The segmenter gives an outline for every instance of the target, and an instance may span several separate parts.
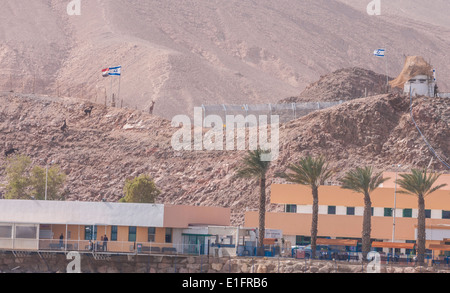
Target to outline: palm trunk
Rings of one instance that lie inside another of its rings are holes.
[[[418,198],[418,210],[417,243],[417,260],[419,264],[423,264],[425,259],[425,244],[426,240],[425,223],[425,201],[423,195],[419,195]]]
[[[364,208],[363,222],[362,241],[362,249],[363,261],[367,260],[367,256],[370,251],[371,247],[370,236],[371,238],[371,216],[372,218],[371,211],[371,204],[370,195],[367,193],[365,193],[364,198],[365,207]]]
[[[318,211],[319,207],[318,192],[318,187],[313,187],[312,189],[313,203],[312,217],[311,234],[311,247],[312,253],[311,257],[314,258],[316,257],[316,252],[317,246],[316,241],[317,243],[318,223]]]
[[[266,194],[265,190],[266,186],[266,179],[264,175],[260,180],[260,193],[259,214],[259,238],[258,242],[257,255],[260,256],[264,256],[264,246],[263,242],[265,237],[265,221],[266,199]]]

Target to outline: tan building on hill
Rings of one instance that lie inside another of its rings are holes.
[[[415,196],[403,194],[396,192],[395,179],[395,173],[385,173],[383,176],[392,178],[372,193],[372,226],[371,237],[374,241],[372,247],[379,251],[389,252],[390,248],[396,248],[397,253],[410,253],[416,240],[417,228],[418,201]],[[363,195],[343,189],[339,186],[320,186],[319,191],[319,211],[318,236],[323,244],[333,245],[346,242],[343,240],[357,240],[361,239],[364,206]],[[272,213],[266,213],[266,228],[282,230],[284,240],[289,242],[293,245],[309,245],[311,231],[312,197],[310,187],[292,184],[272,184],[271,189],[271,204],[284,205],[284,212]],[[427,249],[438,255],[446,249],[450,252],[450,245],[444,247],[446,239],[450,239],[450,175],[442,175],[438,183],[448,183],[447,187],[437,191],[426,198],[426,225]],[[258,211],[250,211],[245,214],[245,227],[258,227]],[[394,231],[394,204],[395,206],[395,234]]]

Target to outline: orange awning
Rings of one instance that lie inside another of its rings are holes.
[[[449,251],[450,251],[450,245],[436,244],[430,244],[428,247],[428,249],[432,250]]]
[[[395,248],[402,249],[400,248],[409,249],[414,249],[415,243],[402,243],[384,242],[372,242],[372,247],[381,248]]]
[[[326,245],[345,246],[357,246],[358,241],[357,240],[343,239],[330,239],[318,238],[316,242],[317,245]]]

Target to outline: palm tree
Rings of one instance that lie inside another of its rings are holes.
[[[431,173],[427,174],[427,169],[420,170],[416,169],[412,169],[410,174],[400,174],[401,179],[396,181],[403,190],[400,190],[399,193],[415,195],[418,199],[418,203],[417,248],[417,260],[419,264],[423,264],[425,257],[425,244],[426,240],[425,229],[425,197],[445,186],[448,184],[442,184],[434,186],[436,181],[442,174]]]
[[[379,186],[390,178],[382,178],[382,172],[374,174],[372,167],[367,167],[363,168],[357,167],[357,168],[346,173],[343,178],[339,180],[342,184],[341,188],[351,190],[364,195],[364,212],[363,216],[362,239],[362,247],[363,261],[366,260],[367,256],[370,251],[371,245],[370,239],[371,233],[371,212],[372,206],[370,194]]]
[[[316,254],[318,227],[318,211],[319,205],[318,194],[318,190],[320,186],[325,184],[325,181],[331,177],[333,173],[329,168],[325,160],[322,156],[315,158],[308,156],[307,157],[300,159],[298,163],[295,163],[288,166],[289,173],[277,173],[277,176],[283,178],[292,183],[310,186],[312,191],[313,203],[311,231],[311,243],[312,257],[314,258]]]
[[[258,250],[257,254],[261,256],[264,255],[264,250],[263,241],[265,237],[265,222],[266,200],[266,173],[268,172],[270,165],[271,161],[263,161],[261,156],[268,154],[269,152],[259,149],[252,151],[248,151],[247,155],[244,159],[242,165],[238,170],[236,176],[238,178],[255,178],[259,180],[260,193],[259,200],[259,237]]]

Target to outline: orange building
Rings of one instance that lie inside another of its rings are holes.
[[[378,250],[388,251],[390,247],[395,246],[397,253],[409,253],[411,249],[411,243],[415,243],[417,230],[418,201],[415,196],[397,193],[395,183],[395,173],[384,173],[384,177],[392,177],[371,194],[372,207],[372,226],[371,237],[376,243]],[[343,189],[339,186],[320,186],[319,191],[319,209],[318,238],[360,240],[362,231],[364,203],[362,194]],[[266,213],[266,228],[282,230],[284,239],[294,245],[309,245],[311,231],[312,197],[310,187],[292,184],[272,184],[271,189],[271,203],[284,206],[284,212],[273,213]],[[426,226],[427,247],[431,250],[439,244],[439,253],[446,248],[441,246],[446,239],[450,239],[450,175],[442,175],[438,183],[448,183],[447,187],[437,191],[426,198]],[[245,227],[258,227],[258,211],[250,211],[245,214]],[[395,245],[388,244],[396,241]],[[384,245],[379,244],[382,241]]]

